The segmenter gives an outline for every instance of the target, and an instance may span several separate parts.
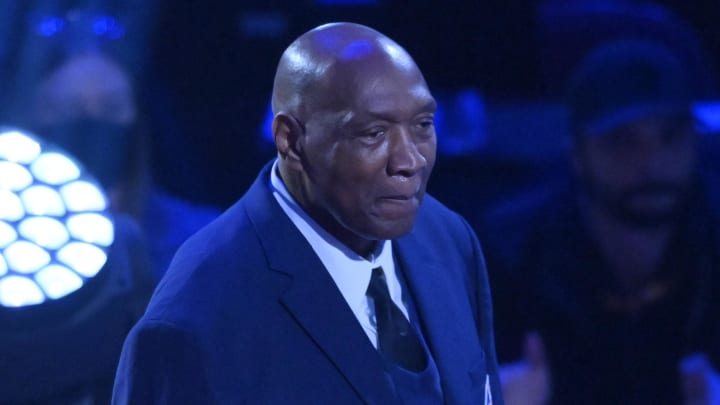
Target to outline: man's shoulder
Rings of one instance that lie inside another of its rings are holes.
[[[170,266],[170,270],[178,272],[186,271],[200,266],[229,265],[234,260],[241,259],[246,262],[255,255],[262,253],[262,249],[257,240],[257,228],[255,222],[259,216],[273,216],[270,205],[272,198],[268,186],[264,183],[267,176],[265,168],[260,174],[255,182],[236,202],[191,236],[179,247]]]
[[[416,221],[416,226],[424,227],[431,226],[458,226],[464,222],[462,216],[455,211],[449,208],[443,203],[431,195],[426,194],[420,207]]]
[[[269,269],[263,248],[258,239],[248,231],[243,231],[245,225],[238,225],[242,229],[235,231],[242,236],[222,240],[203,237],[199,233],[198,238],[189,240],[178,252],[169,269],[154,292],[143,318],[149,324],[158,323],[166,325],[174,325],[178,329],[206,335],[222,334],[221,329],[230,318],[245,324],[257,323],[264,309],[278,298],[273,295],[287,283],[287,276]]]
[[[431,195],[426,195],[421,207],[417,215],[414,227],[409,238],[415,241],[418,246],[434,251],[439,255],[459,255],[465,257],[470,257],[474,255],[473,250],[478,249],[477,237],[474,230],[460,214],[446,206]]]
[[[251,291],[258,273],[266,272],[268,266],[263,248],[251,219],[246,212],[246,201],[244,197],[209,224],[193,235],[178,249],[166,273],[157,288],[148,308],[148,314],[156,319],[174,322],[181,318],[187,320],[194,318],[201,320],[212,315],[204,311],[224,311],[223,308],[247,297],[244,292]]]
[[[568,223],[576,221],[575,214],[575,198],[567,183],[557,184],[539,185],[522,193],[511,196],[498,202],[487,210],[482,216],[481,223],[475,224],[480,239],[486,248],[488,259],[493,262],[498,261],[504,265],[509,265],[519,260],[526,249],[538,236],[544,241],[543,245],[558,245],[553,239],[563,233],[559,228]]]

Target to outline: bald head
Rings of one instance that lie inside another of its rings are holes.
[[[379,32],[358,24],[339,23],[321,26],[302,35],[284,53],[279,64],[274,85],[273,100],[274,117],[273,133],[279,157],[278,172],[290,193],[304,210],[324,229],[355,252],[365,255],[371,251],[377,240],[395,238],[410,231],[434,163],[436,144],[433,120],[436,104],[420,71],[408,53],[397,44]]]
[[[316,28],[302,35],[291,44],[282,55],[275,77],[272,99],[273,113],[284,111],[299,116],[304,116],[308,110],[316,107],[321,108],[324,103],[337,103],[336,97],[342,95],[347,86],[358,85],[357,73],[393,69],[420,72],[408,53],[394,41],[377,31],[362,25],[351,23],[331,23]]]

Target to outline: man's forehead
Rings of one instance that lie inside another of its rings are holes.
[[[695,121],[691,113],[683,111],[677,111],[679,112],[660,114],[652,114],[641,116],[618,125],[607,132],[608,136],[614,133],[621,133],[627,135],[640,134],[651,134],[660,136],[664,135],[664,131],[669,130],[677,130],[694,128]]]
[[[435,100],[426,88],[425,90],[420,90],[414,95],[409,95],[400,100],[378,99],[374,102],[370,103],[359,103],[350,108],[337,112],[338,121],[342,125],[351,125],[356,122],[361,122],[375,119],[380,120],[396,121],[405,119],[409,119],[419,114],[429,113],[431,114],[435,112],[437,107]]]
[[[408,53],[395,42],[386,37],[371,38],[360,38],[349,41],[334,55],[339,63],[348,63],[352,64],[366,60],[372,63],[385,59],[391,60],[394,64],[407,69],[414,67],[414,63]]]
[[[393,43],[389,43],[383,47],[375,46],[371,49],[366,49],[365,45],[359,44],[352,46],[344,51],[344,58],[338,58],[334,60],[325,77],[334,88],[352,88],[357,91],[368,93],[385,90],[394,92],[398,88],[403,88],[407,92],[411,91],[410,86],[415,86],[420,82],[424,82],[422,75],[412,59],[403,49]]]
[[[358,104],[361,106],[365,106],[364,110],[369,114],[374,115],[382,115],[388,112],[399,110],[404,110],[410,113],[427,112],[432,112],[436,110],[436,105],[435,101],[426,85],[422,81],[410,86],[397,86],[393,88],[383,87],[378,87],[364,96]]]
[[[127,93],[131,90],[129,79],[121,69],[110,62],[98,57],[82,57],[71,60],[54,73],[43,86],[46,92],[58,95],[69,93],[84,92]]]
[[[414,62],[408,53],[396,42],[382,34],[368,27],[349,23],[338,23],[325,25],[309,32],[299,38],[288,50],[292,49],[297,53],[312,60],[304,63],[325,65],[334,67],[337,72],[351,74],[358,70],[364,70],[375,65],[383,65],[392,64],[397,69],[403,69],[407,70],[416,68]]]
[[[320,105],[329,111],[341,112],[341,122],[347,123],[353,120],[364,120],[373,118],[402,119],[424,112],[435,112],[435,101],[420,72],[413,64],[410,70],[406,64],[398,64],[393,60],[386,57],[375,61],[365,60],[356,64],[337,65],[328,71],[325,83],[320,87],[319,98],[324,100]]]

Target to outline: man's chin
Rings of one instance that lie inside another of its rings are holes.
[[[642,210],[627,208],[618,208],[612,213],[614,217],[627,225],[638,228],[645,229],[651,229],[664,227],[675,223],[680,217],[680,210],[676,208],[672,209],[658,210]]]
[[[365,232],[366,235],[370,236],[374,239],[381,240],[392,240],[403,236],[411,232],[414,226],[416,217],[414,214],[399,218],[374,218],[375,222],[371,229],[367,229]]]
[[[687,195],[677,190],[666,189],[661,190],[657,189],[631,192],[620,194],[603,193],[598,189],[590,189],[590,198],[618,221],[628,226],[637,228],[650,229],[663,227],[674,224],[686,211]]]

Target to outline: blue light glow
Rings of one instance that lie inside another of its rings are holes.
[[[450,156],[472,155],[479,152],[487,143],[485,103],[483,97],[476,89],[467,88],[437,97],[438,106],[435,115],[435,123],[439,153]]]
[[[261,128],[262,139],[270,144],[274,144],[274,139],[272,131],[272,124],[274,119],[274,115],[272,109],[272,104],[273,103],[269,102],[266,111],[265,116],[262,123]]]
[[[125,35],[125,30],[118,20],[110,16],[104,15],[106,16],[100,16],[94,19],[92,23],[92,29],[95,34],[99,36],[104,36],[113,39],[118,39]]]
[[[63,17],[52,15],[47,15],[39,18],[35,24],[34,29],[37,34],[44,37],[51,37],[72,35],[77,34],[86,35],[90,35],[107,39],[117,40],[125,36],[126,30],[124,25],[115,17],[108,15],[97,15],[89,14],[82,12],[71,13],[67,16]]]
[[[59,34],[63,30],[65,26],[65,22],[62,18],[55,16],[48,16],[41,19],[36,26],[36,32],[42,36],[49,37]]]
[[[706,132],[712,134],[720,133],[720,102],[712,101],[705,102],[697,103],[693,106],[693,111],[698,120],[702,123],[702,129]]]
[[[349,43],[343,50],[340,56],[340,60],[358,60],[363,58],[369,55],[374,49],[374,45],[366,40],[356,40]]]

